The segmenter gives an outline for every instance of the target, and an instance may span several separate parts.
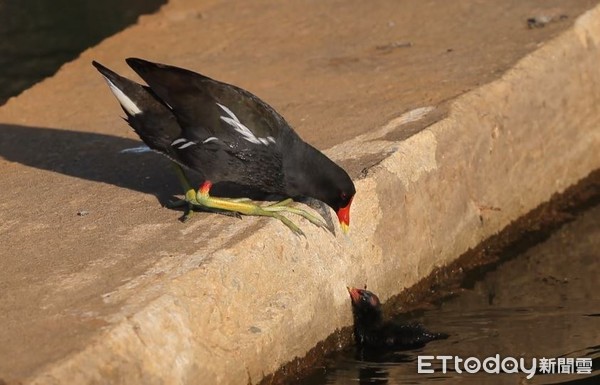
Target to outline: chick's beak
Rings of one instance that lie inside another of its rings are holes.
[[[350,209],[352,202],[353,199],[350,199],[350,200],[346,206],[339,209],[338,208],[337,214],[340,224],[340,226],[344,234],[348,234],[349,230],[350,218]]]
[[[358,289],[351,287],[347,287],[347,289],[351,297],[352,302],[357,304],[360,298],[360,293]]]

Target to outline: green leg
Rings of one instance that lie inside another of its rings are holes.
[[[196,200],[196,191],[192,188],[185,172],[179,164],[172,162],[173,167],[183,189],[185,194],[185,198],[178,200],[168,202],[166,207],[173,208],[186,207],[184,214],[181,218],[181,222],[187,222],[191,217],[194,211],[194,209],[199,207],[207,211],[219,214],[241,218],[240,214],[235,212],[212,209],[199,204]],[[248,198],[239,198],[243,200]]]
[[[301,229],[290,220],[281,214],[283,212],[289,212],[303,217],[319,227],[326,228],[326,225],[317,217],[304,210],[288,206],[293,203],[293,199],[289,198],[266,206],[260,206],[252,202],[247,198],[241,198],[233,199],[210,197],[209,192],[212,185],[208,180],[203,185],[197,192],[192,188],[184,171],[178,164],[173,163],[177,175],[185,194],[185,198],[168,204],[169,207],[182,207],[187,206],[186,211],[181,220],[186,222],[191,217],[194,208],[198,207],[219,213],[228,215],[232,214],[239,217],[239,214],[251,216],[262,216],[271,217],[279,220],[297,235],[304,235]]]
[[[184,171],[180,165],[172,161],[172,163],[174,170],[183,189],[185,194],[185,198],[180,200],[173,201],[167,202],[167,207],[172,208],[185,207],[185,211],[183,216],[181,217],[181,221],[184,222],[188,221],[191,217],[193,213],[193,209],[195,201],[196,193],[192,187]]]
[[[287,206],[294,200],[288,199],[263,207],[255,204],[242,201],[225,199],[213,197],[209,195],[210,184],[205,184],[198,192],[196,198],[196,202],[203,206],[221,210],[234,211],[244,215],[253,216],[261,216],[272,217],[279,220],[289,228],[297,235],[305,235],[292,221],[280,214],[285,211],[300,215],[307,219],[319,227],[325,227],[325,225],[317,218],[303,210]]]

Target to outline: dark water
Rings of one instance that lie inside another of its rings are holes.
[[[337,353],[329,358],[325,367],[317,368],[314,373],[297,384],[418,384],[428,382],[443,384],[600,384],[600,205],[580,215],[575,221],[565,225],[544,242],[504,263],[455,297],[443,303],[439,309],[428,311],[415,318],[432,331],[451,333],[450,339],[432,342],[422,349],[390,353],[360,359],[352,349]],[[489,374],[482,371],[473,374],[459,373],[453,370],[454,362],[448,362],[448,372],[442,373],[441,360],[432,361],[434,374],[417,374],[418,356],[458,356],[462,358],[475,357],[482,361],[498,354],[500,361],[508,357],[525,358],[526,367],[532,367],[532,358],[538,358],[537,368],[541,358],[591,358],[593,369],[592,374],[536,374],[529,380],[525,379],[526,374]]]
[[[55,73],[62,64],[75,58],[82,51],[134,23],[141,14],[155,12],[167,0],[106,0],[102,1],[88,0],[0,0],[0,106],[10,97],[16,95],[42,79]]]

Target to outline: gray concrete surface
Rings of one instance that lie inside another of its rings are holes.
[[[243,12],[266,18],[301,10],[302,4],[294,3],[298,9],[260,8],[258,1],[247,8],[228,10],[218,1],[203,4],[202,13],[185,1],[173,1],[159,14],[141,19],[139,24],[89,50],[57,74],[0,107],[3,141],[0,145],[0,175],[5,186],[0,204],[0,241],[2,248],[1,378],[35,384],[79,383],[168,384],[253,384],[289,360],[302,355],[337,328],[352,322],[345,285],[367,285],[384,299],[427,275],[433,267],[446,263],[600,166],[600,119],[600,8],[596,7],[555,35],[549,34],[537,43],[537,49],[494,78],[478,77],[492,82],[450,100],[413,97],[416,104],[400,105],[392,96],[402,91],[389,87],[368,103],[354,95],[341,106],[335,103],[336,83],[350,73],[355,60],[337,60],[329,73],[306,84],[305,77],[313,57],[295,64],[291,58],[257,57],[255,63],[268,64],[258,70],[234,68],[244,62],[244,54],[190,32],[201,23],[209,24]],[[241,221],[201,214],[191,224],[178,224],[175,212],[160,208],[158,203],[177,188],[171,177],[157,175],[168,163],[154,156],[128,158],[118,152],[137,143],[116,116],[119,109],[89,64],[93,57],[125,73],[121,58],[138,54],[147,57],[164,45],[173,49],[159,57],[195,69],[188,52],[210,42],[212,49],[202,52],[214,70],[220,57],[238,58],[225,63],[221,70],[248,79],[258,78],[254,92],[271,97],[304,137],[315,139],[322,125],[336,128],[323,134],[321,146],[332,145],[326,152],[353,172],[358,192],[352,210],[351,236],[333,236],[300,220],[307,237],[299,239],[278,222],[247,217]],[[349,136],[335,135],[346,128],[333,122],[348,115],[350,123],[371,122]],[[295,99],[308,104],[285,106],[280,89],[304,91]],[[290,83],[270,79],[268,72],[291,65]],[[381,65],[358,58],[357,71],[369,72]],[[330,114],[310,132],[305,121]],[[311,24],[298,23],[295,29],[316,34]],[[247,36],[245,21],[231,29]],[[317,80],[323,82],[324,92],[318,93]],[[356,92],[357,83],[346,86]]]

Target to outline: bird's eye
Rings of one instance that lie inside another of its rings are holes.
[[[341,192],[340,194],[340,198],[343,200],[346,200],[347,198],[347,194],[345,192]]]

